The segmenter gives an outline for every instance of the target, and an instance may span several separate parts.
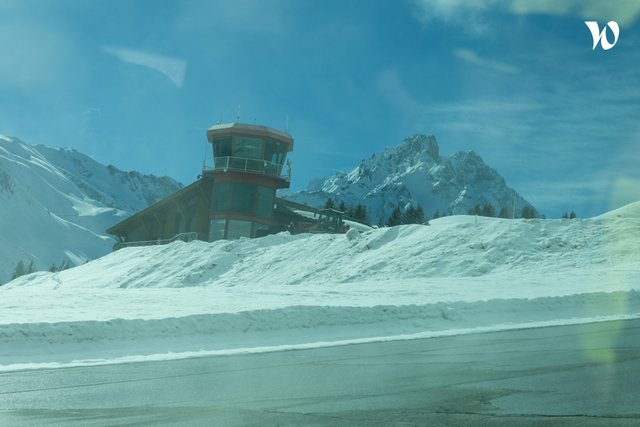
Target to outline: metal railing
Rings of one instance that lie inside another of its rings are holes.
[[[213,167],[205,166],[204,170],[223,171],[225,172],[230,171],[258,174],[272,176],[281,178],[287,181],[290,181],[290,171],[287,175],[281,176],[280,174],[282,167],[282,165],[269,161],[261,159],[257,159],[238,157],[224,156],[215,158]]]
[[[149,246],[162,245],[171,243],[177,241],[189,242],[198,239],[198,232],[187,232],[185,233],[181,233],[171,238],[167,239],[161,239],[142,241],[121,242],[117,242],[114,246],[114,251],[120,249],[127,247]]]

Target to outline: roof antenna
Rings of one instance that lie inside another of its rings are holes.
[[[240,104],[238,104],[237,111],[236,122],[239,122],[240,118]]]
[[[207,148],[208,148],[205,143],[205,149],[203,154],[202,169],[202,173],[204,174],[205,169],[206,171],[206,166]]]
[[[285,124],[285,131],[288,135],[289,121],[288,114],[286,115]]]

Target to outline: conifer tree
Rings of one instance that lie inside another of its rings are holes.
[[[409,206],[402,216],[402,224],[423,224],[425,221],[423,208],[419,204],[417,207]]]
[[[334,200],[330,197],[326,200],[324,208],[329,209],[330,209],[334,208],[335,202],[334,204]]]
[[[570,211],[572,212],[569,215],[569,219],[575,219],[576,217],[576,213],[574,211]]]
[[[471,215],[481,215],[482,209],[478,202],[476,205],[468,210],[468,214]]]
[[[30,274],[36,271],[37,270],[33,259],[30,259],[30,261],[26,270],[26,274]]]
[[[489,202],[485,202],[479,214],[486,217],[494,217],[495,215],[495,210],[491,204]]]
[[[15,267],[11,277],[11,280],[16,279],[16,278],[24,275],[26,271],[25,268],[24,264],[22,260],[20,260]]]
[[[353,209],[352,217],[357,220],[366,223],[368,223],[368,216],[366,211],[366,207],[364,205],[358,204],[354,210]]]
[[[522,210],[522,212],[521,217],[527,219],[535,218],[536,217],[536,213],[534,208],[530,206],[524,206]]]
[[[392,212],[390,216],[387,221],[387,226],[394,226],[402,224],[402,216],[399,205],[398,205]]]

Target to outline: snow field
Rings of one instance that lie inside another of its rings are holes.
[[[70,363],[75,360],[128,360],[129,356],[172,357],[177,353],[324,343],[447,331],[510,328],[535,322],[568,322],[596,320],[605,316],[616,318],[640,317],[640,220],[635,203],[611,217],[582,220],[510,220],[456,216],[432,221],[432,226],[408,225],[343,235],[291,235],[284,233],[259,239],[234,241],[177,243],[163,246],[124,249],[86,264],[58,273],[36,273],[17,279],[0,288],[0,364],[7,368],[27,363]]]

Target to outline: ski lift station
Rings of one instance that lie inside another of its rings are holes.
[[[125,246],[166,243],[175,240],[199,240],[212,241],[244,237],[255,238],[288,230],[292,232],[344,232],[343,213],[332,209],[316,209],[276,197],[276,190],[290,187],[291,172],[290,163],[286,161],[287,154],[293,150],[294,140],[290,134],[264,126],[236,123],[215,125],[207,130],[207,138],[213,149],[213,165],[204,165],[198,180],[166,198],[135,214],[108,229],[108,233],[117,237],[116,249]]]

